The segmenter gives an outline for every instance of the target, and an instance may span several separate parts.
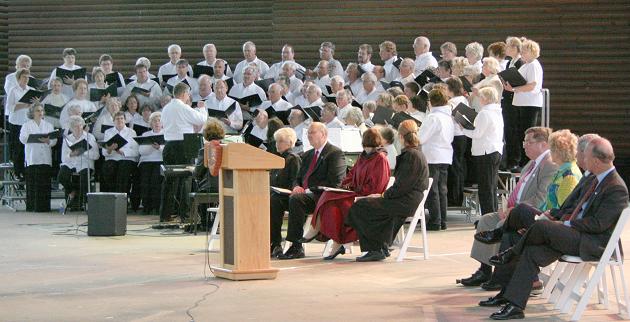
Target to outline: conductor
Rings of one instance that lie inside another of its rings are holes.
[[[163,152],[163,161],[165,165],[183,165],[192,164],[191,160],[187,160],[185,155],[184,134],[197,132],[205,122],[208,117],[207,111],[202,101],[198,103],[197,108],[191,108],[192,99],[190,86],[182,82],[174,86],[173,93],[174,97],[164,108],[162,112],[163,134],[164,132],[165,146]],[[190,186],[185,184],[191,180],[188,178],[176,177],[170,178],[166,175],[162,188],[162,194],[160,212],[160,221],[166,221],[170,220],[173,214],[179,215],[186,214],[188,209],[183,204],[178,206],[176,196],[186,196],[190,190]],[[186,198],[179,198],[179,200],[186,200]]]

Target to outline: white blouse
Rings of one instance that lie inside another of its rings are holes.
[[[159,149],[155,149],[152,145],[139,145],[138,151],[140,156],[139,163],[148,162],[162,162],[163,158],[162,153],[163,153],[164,145],[160,145]],[[142,137],[154,136],[163,134],[162,131],[158,132],[154,132],[153,129],[142,134]]]
[[[523,64],[519,69],[519,72],[528,83],[537,82],[533,90],[528,92],[515,92],[512,104],[514,106],[528,106],[543,107],[543,101],[542,87],[543,79],[543,70],[541,65],[537,59],[536,59],[531,62]]]
[[[30,120],[22,126],[19,136],[19,140],[25,145],[25,159],[27,166],[34,165],[52,165],[51,147],[55,145],[58,139],[51,139],[48,144],[42,143],[26,143],[30,134],[44,134],[52,132],[54,129],[52,125],[44,120],[41,120],[39,126],[34,120]]]

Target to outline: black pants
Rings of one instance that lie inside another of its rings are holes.
[[[168,176],[163,179],[160,210],[160,217],[161,221],[166,221],[173,215],[177,216],[182,220],[188,216],[189,207],[188,200],[188,194],[192,189],[192,179],[190,174],[178,176]],[[184,141],[167,141],[163,151],[163,160],[165,165],[178,165],[189,164],[191,161],[186,159],[185,154]]]
[[[518,132],[518,141],[520,142],[524,141],[525,133],[526,130],[531,127],[540,125],[540,121],[541,107],[529,106],[519,106],[514,108],[518,110],[519,127]],[[520,162],[520,166],[524,166],[529,160],[525,153],[522,143],[520,146],[521,155]]]
[[[9,145],[10,157],[11,161],[13,162],[14,172],[18,177],[23,177],[25,170],[25,151],[24,153],[25,146],[19,140],[19,136],[21,129],[22,125],[16,125],[11,123],[7,123],[9,133],[8,140]]]
[[[145,213],[148,213],[154,211],[159,211],[160,205],[161,190],[163,178],[160,173],[160,167],[163,162],[143,162],[139,164],[138,170],[140,182],[139,186],[142,199],[142,203]]]
[[[579,256],[580,233],[574,229],[555,222],[547,221],[539,221],[534,223],[524,236],[513,248],[516,254],[521,255],[513,261],[518,260],[517,264],[503,295],[508,301],[521,308],[525,309],[532,287],[532,280],[537,276],[540,271],[540,267],[544,267],[549,265],[564,255]]]
[[[132,170],[131,175],[129,196],[131,208],[133,211],[137,211],[140,206],[142,198],[141,187],[140,188],[141,183],[140,182],[141,180],[139,168],[140,167],[136,166]],[[161,181],[159,185],[161,187]],[[159,172],[159,166],[158,169]]]
[[[506,97],[504,93],[502,109],[504,124],[505,151],[506,152],[504,157],[506,160],[505,164],[507,168],[510,168],[521,164],[522,147],[522,143],[524,135],[524,131],[521,131],[519,119],[519,108],[512,106],[512,96]]]
[[[78,206],[83,205],[86,200],[86,195],[88,188],[88,168],[82,170],[77,173],[76,169],[71,169],[64,165],[62,165],[59,172],[58,177],[58,182],[63,185],[65,194],[67,198],[70,193],[74,192],[78,194],[76,200],[78,200]],[[69,207],[70,205],[66,205]]]
[[[289,210],[289,196],[275,193],[271,193],[270,198],[270,236],[271,244],[275,245],[279,245],[282,241],[282,233],[281,235],[284,213],[285,211]]]
[[[26,211],[43,212],[50,212],[51,192],[51,165],[31,165],[26,168]]]
[[[499,152],[494,152],[492,153],[473,157],[476,165],[478,177],[478,193],[480,206],[482,215],[487,213],[496,212],[497,208],[497,191],[498,173],[501,156]]]
[[[430,188],[427,200],[427,208],[429,211],[430,219],[427,223],[431,226],[441,227],[440,226],[446,227],[447,215],[447,192],[448,164],[429,164],[429,176],[434,179],[432,185]]]
[[[449,205],[460,206],[463,204],[463,192],[466,175],[466,168],[467,168],[465,156],[467,149],[467,137],[463,135],[459,136],[455,136],[452,143],[453,151],[453,160],[451,165],[448,169],[448,193],[447,193]]]
[[[136,162],[128,160],[121,160],[117,161],[111,160],[106,160],[103,165],[103,176],[101,184],[101,192],[117,192],[130,194],[131,177],[137,166]]]
[[[306,221],[308,215],[314,211],[318,200],[321,195],[310,192],[311,193],[306,193],[294,194],[289,197],[288,205],[289,213],[288,230],[286,240],[293,242],[297,242],[303,236],[304,232],[303,227]]]
[[[345,223],[355,229],[359,238],[361,251],[379,251],[391,245],[394,237],[407,218],[408,212],[401,216],[391,211],[391,205],[386,205],[384,198],[363,198],[354,203],[350,209]]]

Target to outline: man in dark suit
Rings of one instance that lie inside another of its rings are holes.
[[[519,260],[503,295],[506,305],[489,317],[496,320],[523,318],[525,309],[532,285],[531,280],[540,272],[539,268],[551,264],[563,255],[579,256],[586,261],[598,260],[603,252],[621,213],[628,203],[628,189],[613,165],[614,155],[613,149],[609,141],[603,138],[596,138],[588,145],[585,156],[586,167],[593,175],[578,188],[579,192],[571,195],[565,202],[567,206],[547,214],[550,220],[539,220],[531,226],[515,246],[491,258],[490,262],[495,265],[503,265],[514,260]]]
[[[322,193],[315,188],[319,186],[339,187],[346,173],[346,166],[343,151],[327,142],[327,129],[323,123],[315,122],[308,127],[308,139],[313,148],[302,155],[302,163],[288,201],[289,219],[286,241],[291,241],[292,245],[285,254],[278,256],[279,259],[290,259],[301,258],[305,256],[302,244],[303,228],[307,215],[313,212]],[[272,207],[272,212],[283,211],[282,207],[276,207]]]

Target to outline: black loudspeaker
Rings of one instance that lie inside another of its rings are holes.
[[[125,235],[127,222],[127,193],[87,193],[88,201],[88,229],[87,234],[90,236],[118,236]]]

